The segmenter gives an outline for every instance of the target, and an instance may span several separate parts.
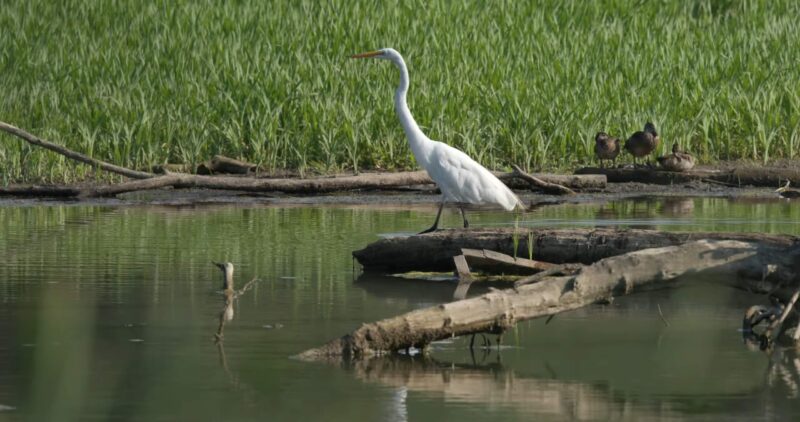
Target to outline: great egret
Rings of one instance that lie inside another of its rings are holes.
[[[429,139],[421,130],[409,110],[406,100],[410,82],[407,68],[402,56],[395,49],[385,48],[380,50],[354,55],[350,58],[372,58],[392,61],[400,72],[400,83],[396,90],[394,99],[396,112],[407,138],[413,154],[418,164],[424,168],[442,192],[442,197],[435,221],[431,227],[419,234],[435,231],[438,227],[439,220],[445,203],[454,203],[460,209],[465,229],[469,226],[463,206],[470,204],[499,206],[508,211],[524,207],[518,197],[504,184],[488,170],[461,151],[444,143]]]
[[[624,148],[634,156],[634,166],[636,166],[636,158],[646,156],[656,149],[659,143],[660,139],[653,123],[647,122],[644,127],[644,130],[635,132],[626,142]]]
[[[690,154],[680,151],[678,143],[674,143],[672,149],[672,154],[656,158],[662,168],[669,171],[680,172],[687,171],[694,167],[695,162],[694,157]]]
[[[595,148],[595,153],[600,162],[601,167],[604,167],[603,160],[612,160],[614,162],[620,151],[620,142],[619,138],[611,137],[604,132],[597,132],[595,139],[596,143]]]

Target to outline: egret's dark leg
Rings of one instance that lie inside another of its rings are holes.
[[[430,228],[419,233],[417,234],[423,234],[433,232],[437,230],[441,214],[444,206],[444,202],[442,202],[438,210],[436,218],[433,224]]]
[[[466,217],[466,215],[465,211],[463,207],[461,207],[459,208],[462,216],[463,222],[463,226],[464,228],[468,228],[469,227],[469,223]]]

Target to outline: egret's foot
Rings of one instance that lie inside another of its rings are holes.
[[[416,234],[418,235],[427,234],[425,233],[430,233],[434,232],[438,230],[438,227],[435,225],[425,230],[418,233]]]

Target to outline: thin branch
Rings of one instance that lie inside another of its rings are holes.
[[[546,193],[561,195],[573,195],[576,193],[571,189],[561,185],[547,182],[540,179],[525,172],[519,167],[516,165],[512,165],[513,171],[513,175],[518,178],[522,179],[539,188]]]
[[[92,158],[83,154],[79,153],[37,137],[23,130],[4,122],[0,122],[0,130],[18,137],[34,145],[53,151],[66,157],[109,172],[118,174],[135,179],[145,179],[153,177],[153,174],[134,170],[122,167]]]

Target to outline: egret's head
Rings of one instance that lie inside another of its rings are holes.
[[[784,192],[789,189],[790,184],[790,180],[787,180],[786,185],[776,190],[775,192]]]
[[[385,48],[378,50],[353,55],[349,57],[356,59],[367,58],[385,59],[383,60],[397,61],[398,59],[403,60],[399,53],[395,50],[391,48]]]

